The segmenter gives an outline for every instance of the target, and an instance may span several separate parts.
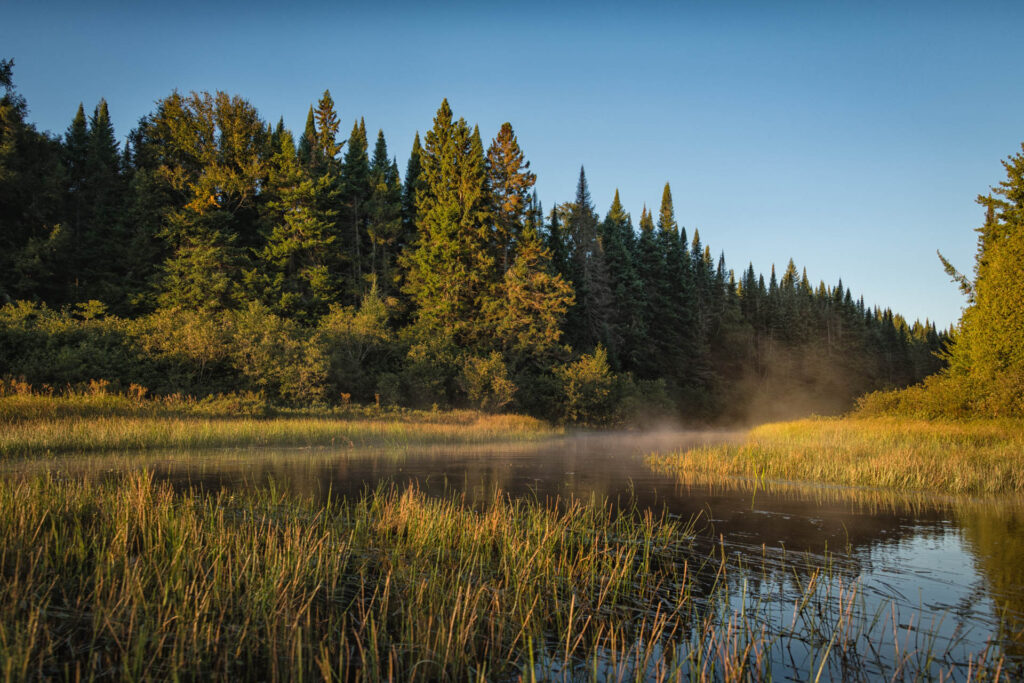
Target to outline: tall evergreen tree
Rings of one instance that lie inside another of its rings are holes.
[[[302,136],[300,138],[297,151],[297,155],[299,163],[308,169],[312,169],[316,165],[314,162],[314,149],[316,145],[317,135],[314,112],[312,105],[309,108]]]
[[[171,200],[162,211],[160,234],[172,254],[163,266],[164,275],[159,286],[159,303],[164,306],[208,308],[231,305],[237,298],[248,249],[256,247],[262,238],[258,228],[256,198],[266,176],[268,160],[264,157],[269,135],[256,110],[245,100],[221,93],[194,93],[187,98],[175,93],[159,103],[157,113],[143,125],[137,152],[152,169],[155,182],[164,187],[153,189]]]
[[[421,165],[420,158],[422,151],[420,137],[417,131],[415,135],[403,182],[402,207],[404,227],[407,238],[411,238],[415,231],[416,215],[416,196],[422,185],[421,176]]]
[[[634,369],[637,360],[635,353],[646,333],[642,312],[643,287],[634,262],[635,238],[631,218],[622,206],[617,189],[606,217],[600,227],[600,240],[604,249],[610,287],[613,299],[613,314],[614,338],[621,341],[620,348],[608,348],[612,364],[621,369]]]
[[[1024,288],[1021,265],[1024,261],[1024,143],[1021,151],[1002,162],[1007,177],[985,195],[979,195],[977,202],[986,209],[986,219],[979,230],[973,280],[968,287],[970,298],[949,352],[953,377],[964,378],[979,396],[980,410],[990,414],[1024,416],[1024,313]]]
[[[486,164],[489,190],[493,201],[492,212],[494,223],[494,235],[495,255],[501,274],[508,270],[514,257],[516,246],[530,206],[530,189],[536,181],[536,176],[531,172],[510,123],[505,122],[487,150]]]
[[[607,347],[618,347],[620,341],[614,337],[615,331],[611,323],[613,303],[603,249],[598,234],[598,220],[592,204],[583,167],[581,167],[575,202],[567,207],[566,230],[569,247],[569,269],[571,282],[576,294],[576,303],[570,311],[567,323],[570,343],[578,350],[594,349],[599,343]]]
[[[275,313],[311,324],[327,312],[331,304],[338,300],[340,287],[333,230],[337,212],[327,208],[336,204],[338,191],[330,176],[325,175],[315,178],[300,164],[291,134],[284,130],[280,140],[279,150],[272,159],[267,187],[269,233],[265,245],[257,254],[257,268],[248,273],[247,278],[254,290],[253,294],[262,299]]]
[[[519,366],[528,363],[541,367],[548,365],[558,350],[565,315],[574,300],[572,288],[563,277],[555,272],[551,264],[549,251],[544,247],[539,235],[532,226],[528,226],[521,232],[519,245],[513,265],[504,273],[499,296],[491,300],[487,313],[506,358],[512,358],[514,365]]]
[[[439,335],[464,347],[473,348],[482,342],[487,332],[479,314],[483,303],[494,297],[494,262],[489,249],[490,221],[484,221],[490,200],[484,192],[486,175],[482,153],[477,153],[472,134],[464,119],[454,120],[448,101],[444,100],[435,117],[432,129],[427,133],[421,157],[423,186],[416,196],[417,210],[417,233],[415,247],[408,255],[406,289],[416,306],[416,323],[422,335]]]
[[[369,272],[377,282],[382,296],[387,297],[395,290],[398,283],[398,272],[395,262],[403,233],[402,210],[402,186],[396,163],[389,159],[387,147],[383,132],[379,130],[370,167],[370,194],[367,205],[367,232],[370,243]]]
[[[693,284],[689,259],[676,222],[670,184],[666,183],[664,187],[658,217],[656,239],[662,257],[658,262],[660,268],[655,274],[652,292],[660,303],[659,310],[652,318],[649,332],[658,351],[664,372],[677,388],[695,381],[694,370],[700,363],[702,350],[694,333],[694,318],[696,302],[692,296]]]
[[[367,206],[371,192],[370,167],[367,141],[364,122],[360,119],[354,123],[347,145],[341,172],[341,196],[344,208],[341,222],[344,248],[350,260],[350,270],[348,274],[348,297],[354,303],[361,299],[364,283],[364,274],[369,273],[369,261],[371,246],[366,226],[367,218]]]
[[[315,123],[315,136],[312,141],[312,157],[314,165],[319,173],[337,173],[337,156],[345,143],[337,140],[340,124],[331,95],[329,90],[325,90],[313,115]]]
[[[0,234],[0,300],[27,298],[57,299],[60,295],[54,288],[54,256],[63,253],[67,232],[60,228],[60,216],[63,206],[63,167],[61,163],[59,142],[36,131],[34,126],[25,121],[27,106],[23,97],[15,90],[13,82],[13,60],[0,60],[0,132]]]

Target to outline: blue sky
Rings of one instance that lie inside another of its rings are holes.
[[[442,97],[489,140],[505,120],[512,122],[537,178],[544,207],[572,199],[580,165],[585,165],[594,202],[603,216],[617,187],[635,223],[644,204],[656,207],[666,180],[672,185],[678,220],[739,272],[751,261],[760,272],[794,259],[813,281],[839,279],[868,301],[945,326],[958,320],[963,298],[941,270],[936,248],[965,271],[971,269],[981,211],[973,199],[1003,178],[1000,160],[1019,151],[1024,135],[1024,59],[1017,45],[1024,3],[871,3],[793,2],[597,3],[304,3],[297,7],[266,3],[2,2],[0,56],[15,58],[15,81],[38,128],[62,134],[81,100],[89,110],[104,96],[121,138],[171,90],[224,90],[251,100],[265,118],[301,131],[307,108],[328,87],[337,103],[345,134],[359,115],[373,133],[381,127],[403,171],[414,133],[428,129]]]

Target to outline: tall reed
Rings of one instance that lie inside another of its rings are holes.
[[[994,420],[963,422],[922,421],[897,418],[819,418],[763,425],[750,430],[744,442],[707,445],[672,454],[651,456],[647,462],[662,472],[812,481],[851,486],[871,486],[954,494],[979,494],[1024,492],[1024,421]]]
[[[0,674],[3,678],[299,680],[756,680],[799,672],[805,677],[899,678],[923,675],[999,679],[1005,663],[994,645],[958,656],[957,646],[929,636],[929,630],[905,629],[901,618],[876,609],[861,598],[856,580],[795,556],[786,566],[737,564],[722,548],[698,550],[693,526],[664,516],[612,508],[597,502],[512,500],[497,492],[488,505],[474,509],[459,498],[433,500],[414,489],[379,488],[360,499],[319,502],[289,496],[273,488],[244,495],[179,493],[138,473],[103,482],[59,480],[48,476],[0,480]]]

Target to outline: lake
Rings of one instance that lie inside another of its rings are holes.
[[[383,449],[323,449],[223,450],[31,460],[4,465],[7,474],[45,470],[67,477],[116,477],[128,469],[144,467],[182,491],[244,490],[271,486],[318,499],[357,498],[379,485],[413,486],[430,496],[458,496],[471,506],[486,506],[497,490],[511,497],[529,497],[556,505],[574,498],[601,501],[621,509],[695,520],[699,555],[728,558],[730,590],[720,608],[723,620],[742,618],[799,636],[770,652],[775,677],[803,679],[815,667],[815,634],[836,620],[845,598],[854,595],[864,638],[855,675],[868,678],[900,666],[933,674],[942,671],[966,672],[971,658],[989,647],[989,654],[1004,653],[1008,671],[1024,669],[1024,510],[1020,498],[983,499],[937,498],[864,489],[795,485],[784,482],[686,481],[653,471],[644,461],[645,454],[737,437],[728,433],[663,433],[580,434],[541,443]],[[811,580],[823,586],[815,624],[797,624],[794,608]],[[845,678],[851,673],[839,663],[824,670],[825,678]],[[709,596],[720,575],[701,577]]]

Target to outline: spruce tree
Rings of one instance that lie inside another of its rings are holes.
[[[530,207],[530,190],[537,178],[529,169],[529,164],[520,148],[511,124],[507,122],[502,125],[487,151],[486,164],[489,189],[493,204],[492,209],[494,224],[494,244],[496,261],[502,274],[510,267],[515,254],[516,246]]]
[[[558,352],[564,318],[574,299],[572,288],[564,278],[555,272],[551,264],[550,253],[544,246],[539,235],[531,225],[521,231],[519,244],[513,264],[504,274],[499,296],[493,299],[488,307],[487,314],[506,358],[511,358],[514,367],[528,363],[538,367],[546,367]]]
[[[395,263],[403,231],[402,214],[402,187],[396,163],[389,159],[387,147],[383,131],[379,131],[370,168],[370,194],[367,204],[367,232],[371,248],[369,270],[371,277],[377,281],[381,295],[386,298],[397,288],[398,272]]]
[[[482,153],[477,153],[472,134],[464,119],[454,120],[448,102],[444,99],[435,117],[432,129],[426,134],[421,159],[423,185],[416,196],[417,211],[416,242],[406,259],[407,273],[405,288],[416,306],[415,313],[419,339],[447,339],[464,348],[478,347],[485,341],[487,331],[480,315],[481,305],[494,297],[494,260],[489,248],[490,221],[485,219],[490,200],[484,192],[486,175]]]
[[[299,163],[308,169],[313,169],[316,165],[314,162],[314,148],[316,144],[317,134],[314,112],[312,105],[309,108],[303,133],[299,141],[297,152],[297,156]]]
[[[977,393],[979,413],[1024,416],[1024,324],[1024,282],[1021,265],[1024,261],[1024,143],[1021,151],[1002,162],[1007,177],[985,195],[978,196],[978,203],[986,209],[986,219],[979,232],[973,280],[970,284],[970,298],[949,351],[950,373]]]
[[[405,226],[406,244],[410,241],[415,231],[416,215],[416,196],[422,185],[421,176],[421,165],[420,158],[422,151],[420,137],[417,131],[415,135],[411,152],[406,167],[405,175],[403,180],[402,207],[403,226]]]
[[[329,175],[315,178],[299,163],[291,134],[286,131],[281,135],[278,152],[273,158],[267,186],[269,234],[265,245],[257,254],[257,267],[246,275],[255,296],[263,300],[275,313],[311,324],[326,313],[331,305],[339,300],[340,286],[334,233],[335,211],[326,207],[336,205],[338,190]]]
[[[576,294],[576,303],[569,313],[567,324],[570,344],[579,351],[595,348],[599,343],[607,347],[618,347],[619,343],[611,322],[613,304],[603,249],[598,234],[598,220],[592,204],[583,167],[581,167],[575,202],[567,207],[566,230],[569,248],[569,267],[570,279]]]
[[[609,281],[613,299],[613,315],[614,337],[622,341],[620,348],[608,348],[612,364],[619,369],[633,369],[636,364],[636,351],[646,333],[642,312],[643,287],[634,262],[635,238],[631,218],[625,211],[621,203],[618,189],[606,216],[600,227],[600,240],[604,249]]]
[[[664,372],[677,387],[693,382],[693,369],[700,361],[701,349],[693,327],[696,302],[692,295],[693,286],[689,259],[676,222],[670,184],[666,183],[664,187],[659,212],[656,238],[662,257],[658,262],[661,268],[655,275],[654,292],[661,304],[660,310],[651,321],[652,326],[649,331],[658,349]]]
[[[363,120],[354,123],[347,145],[341,172],[341,197],[344,208],[341,219],[341,233],[343,237],[343,246],[350,259],[350,267],[347,287],[349,300],[355,303],[361,299],[364,286],[364,274],[369,272],[370,240],[366,229],[367,215],[367,204],[371,194],[370,171],[367,140]]]
[[[315,123],[315,136],[312,142],[312,157],[319,173],[332,172],[337,173],[337,156],[345,142],[338,143],[337,139],[340,123],[329,90],[325,90],[313,115]]]
[[[247,254],[263,240],[258,227],[256,198],[267,174],[268,160],[264,157],[269,135],[256,110],[245,100],[221,93],[194,93],[186,98],[177,93],[160,102],[157,113],[144,126],[136,153],[153,166],[153,178],[158,184],[151,190],[169,199],[170,204],[161,210],[160,234],[171,254],[163,266],[164,274],[159,284],[159,304],[167,307],[214,308],[234,305],[240,293],[241,275],[248,264]]]

